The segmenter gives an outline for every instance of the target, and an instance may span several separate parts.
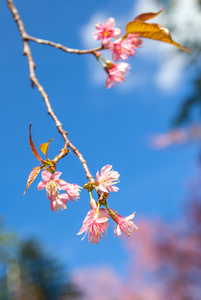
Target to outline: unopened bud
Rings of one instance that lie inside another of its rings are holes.
[[[90,192],[94,189],[92,184],[93,183],[89,182],[85,184],[84,184],[83,188],[87,190],[89,191],[87,192]]]
[[[109,197],[109,193],[105,192],[104,193],[103,195],[102,195],[104,199],[107,199]]]

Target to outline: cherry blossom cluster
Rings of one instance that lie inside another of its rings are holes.
[[[105,239],[105,237],[109,223],[108,221],[110,217],[117,223],[113,233],[121,238],[121,231],[128,237],[133,230],[138,228],[131,220],[135,217],[135,212],[129,216],[124,218],[119,215],[115,210],[108,208],[107,201],[110,192],[116,192],[120,189],[116,185],[119,181],[119,173],[113,170],[111,165],[108,164],[101,169],[100,174],[97,170],[96,177],[96,182],[94,178],[84,185],[84,189],[88,190],[90,198],[90,203],[91,209],[88,213],[83,222],[83,225],[78,233],[78,235],[86,232],[83,238],[88,234],[89,241],[96,245],[102,237]],[[62,173],[58,171],[56,173],[56,165],[59,158],[56,155],[55,159],[51,160],[47,157],[47,155],[49,144],[53,139],[51,139],[46,143],[41,144],[39,148],[45,155],[46,159],[44,160],[41,158],[36,149],[31,136],[31,123],[29,129],[29,141],[32,152],[42,165],[43,166],[36,166],[31,172],[28,178],[26,188],[24,194],[43,168],[44,170],[41,175],[43,180],[38,183],[38,190],[46,189],[47,197],[50,201],[50,205],[51,211],[61,211],[65,209],[69,199],[73,201],[78,199],[81,188],[78,184],[71,184],[59,178]],[[92,197],[92,189],[96,190],[99,199],[96,202]],[[59,192],[63,190],[63,194]],[[102,205],[106,208],[101,208]]]
[[[137,48],[142,44],[142,40],[139,38],[139,34],[133,34],[129,33],[128,35],[121,37],[121,30],[118,28],[114,28],[115,24],[114,18],[108,18],[105,24],[96,23],[95,27],[97,31],[93,35],[94,39],[98,40],[102,40],[102,45],[104,49],[109,49],[112,53],[112,59],[116,62],[121,59],[128,60],[128,56],[134,56],[136,47]],[[122,62],[115,64],[110,61],[104,59],[101,55],[101,53],[96,53],[96,58],[100,61],[108,75],[106,82],[106,88],[109,88],[117,82],[124,82],[124,76],[127,72],[130,67],[129,63]],[[112,43],[111,38],[116,38]]]
[[[79,194],[81,187],[75,184],[71,184],[59,178],[62,173],[60,172],[56,172],[53,174],[46,170],[41,173],[43,181],[40,181],[38,185],[38,190],[42,190],[42,189],[46,188],[47,194],[47,196],[50,201],[50,207],[52,211],[57,211],[61,210],[66,209],[66,205],[69,199],[72,201],[77,200],[79,196]],[[65,193],[61,194],[59,194],[60,189],[65,191]]]
[[[84,187],[88,190],[90,197],[90,203],[91,209],[88,213],[83,222],[83,224],[78,234],[79,235],[85,232],[84,238],[88,233],[89,243],[97,244],[102,237],[105,238],[109,224],[109,218],[111,217],[117,224],[114,230],[114,234],[119,236],[121,239],[121,231],[128,237],[134,230],[139,228],[130,220],[136,215],[134,213],[127,217],[123,218],[114,210],[107,206],[107,199],[109,196],[109,192],[116,192],[120,189],[114,185],[118,183],[119,173],[112,170],[112,165],[106,165],[100,170],[102,171],[96,173],[96,179],[94,186],[98,187],[98,193],[101,195],[96,202],[92,197],[93,184],[87,183]],[[43,180],[38,183],[38,190],[46,189],[47,197],[50,201],[50,207],[52,211],[59,211],[65,209],[69,199],[73,201],[78,199],[81,187],[76,184],[71,184],[59,178],[62,173],[57,171],[53,173],[48,170],[44,170],[41,175]],[[61,189],[64,193],[59,194]],[[102,205],[106,208],[101,208]]]
[[[119,215],[116,211],[108,207],[107,203],[107,199],[109,196],[109,192],[116,192],[120,189],[114,185],[118,182],[119,176],[120,176],[118,172],[112,170],[112,165],[108,164],[101,169],[100,174],[97,171],[96,178],[97,180],[95,184],[97,185],[101,194],[97,202],[92,198],[91,190],[89,183],[84,186],[84,188],[88,189],[90,197],[90,203],[91,209],[88,213],[83,222],[83,225],[77,235],[79,235],[85,232],[84,238],[88,233],[89,242],[91,241],[92,244],[97,244],[102,237],[105,238],[109,224],[109,218],[111,217],[117,224],[114,230],[114,234],[119,236],[121,239],[121,231],[128,237],[134,230],[139,228],[130,220],[135,217],[135,212],[129,216],[124,218]],[[103,206],[106,208],[99,208]]]

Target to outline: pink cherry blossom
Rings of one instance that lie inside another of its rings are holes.
[[[81,187],[76,184],[69,184],[68,184],[66,189],[65,187],[65,190],[68,196],[71,201],[74,201],[74,199],[77,200],[79,196],[79,194]]]
[[[127,38],[128,39],[124,39],[120,38],[110,44],[109,48],[112,53],[112,57],[114,61],[118,61],[120,58],[126,60],[128,60],[128,56],[126,55],[133,56],[135,53],[135,48],[139,47],[142,43],[138,36],[139,35],[129,34]]]
[[[98,40],[102,40],[102,43],[104,47],[108,47],[109,43],[110,43],[111,37],[117,37],[121,34],[121,30],[117,28],[114,28],[115,24],[115,22],[114,18],[111,18],[107,19],[105,24],[96,23],[95,28],[96,26],[97,31],[94,33],[93,34],[94,39]]]
[[[115,228],[114,230],[115,236],[118,235],[121,239],[121,231],[128,237],[131,235],[129,234],[133,232],[133,231],[138,229],[138,227],[130,220],[133,219],[135,216],[135,212],[129,216],[124,218],[119,215],[118,213],[113,210],[110,211],[112,211],[112,215],[110,214],[114,221],[118,224]]]
[[[56,172],[53,174],[50,172],[46,170],[44,171],[43,171],[41,175],[43,180],[44,181],[40,181],[37,188],[39,189],[37,190],[41,190],[45,188],[46,188],[47,193],[48,195],[52,195],[56,194],[58,190],[62,189],[63,191],[67,187],[68,183],[63,180],[59,179],[59,178],[62,173],[60,172]]]
[[[52,211],[57,211],[60,209],[64,209],[67,207],[65,206],[67,203],[69,198],[72,201],[76,200],[79,196],[79,192],[81,188],[81,187],[76,184],[71,184],[66,182],[66,181],[59,179],[59,178],[62,173],[60,172],[56,172],[53,174],[46,170],[42,172],[42,177],[43,181],[40,181],[38,185],[38,190],[42,190],[42,189],[46,188],[47,194],[47,196],[50,201],[50,206]],[[63,190],[67,193],[61,194],[59,194],[59,190]]]
[[[96,174],[97,181],[99,184],[99,189],[104,192],[116,192],[120,189],[118,187],[114,186],[118,181],[120,175],[118,172],[111,170],[113,166],[108,164],[101,169],[100,173],[100,175],[98,170]]]
[[[177,128],[179,129],[175,129],[163,134],[159,134],[154,137],[153,137],[151,142],[153,147],[157,150],[165,148],[175,144],[182,144],[186,143],[194,138],[196,138],[196,134],[198,135],[198,139],[200,134],[199,132],[199,128],[192,128],[192,130],[191,131],[187,131],[186,129]]]
[[[109,88],[117,82],[123,82],[124,80],[124,76],[127,72],[130,67],[131,66],[127,63],[121,62],[116,65],[110,62],[105,68],[106,72],[108,73],[108,77],[106,81],[106,88]]]
[[[61,209],[61,210],[66,209],[66,205],[68,201],[68,195],[66,193],[62,194],[58,194],[58,192],[55,194],[50,196],[49,194],[48,197],[50,201],[50,207],[52,211],[57,211]]]
[[[109,212],[105,209],[97,209],[97,205],[96,204],[91,207],[93,207],[88,213],[83,222],[83,225],[78,233],[78,235],[82,234],[84,232],[86,233],[82,239],[83,240],[88,233],[88,235],[89,242],[91,241],[92,244],[97,244],[99,241],[101,237],[105,237],[106,232],[109,225],[108,221],[109,217]]]

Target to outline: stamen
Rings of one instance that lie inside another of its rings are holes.
[[[49,195],[52,194],[50,195],[55,195],[57,192],[58,187],[57,183],[54,182],[56,181],[50,180],[46,185],[46,190]]]

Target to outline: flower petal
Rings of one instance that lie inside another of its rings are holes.
[[[54,211],[56,205],[56,201],[51,201],[50,204],[51,211]]]
[[[69,198],[67,194],[60,194],[59,196],[59,200],[64,204],[66,204],[67,203]]]
[[[44,181],[40,181],[37,187],[38,190],[41,190],[45,188],[46,186],[46,182]]]
[[[46,170],[42,172],[41,175],[42,179],[45,181],[49,181],[50,180],[52,175],[49,171]]]
[[[59,179],[59,178],[62,173],[63,172],[58,172],[60,171],[56,172],[52,175],[51,179],[55,181]]]
[[[112,165],[107,164],[106,166],[105,164],[104,168],[103,166],[100,172],[101,176],[105,173],[107,173],[112,169]]]
[[[106,27],[108,29],[113,29],[113,28],[115,25],[115,19],[111,17],[112,18],[107,19],[105,24],[104,27]]]

